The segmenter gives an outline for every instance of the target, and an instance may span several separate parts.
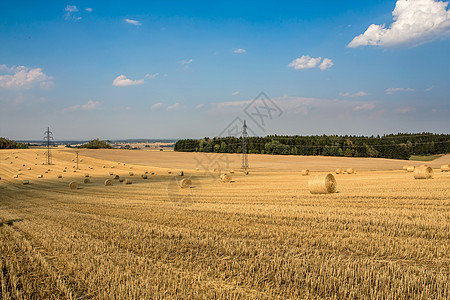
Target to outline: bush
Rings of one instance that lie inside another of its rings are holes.
[[[79,146],[78,148],[97,149],[105,148],[108,149],[112,148],[110,144],[105,141],[101,141],[97,138],[98,139],[94,139],[85,144]]]

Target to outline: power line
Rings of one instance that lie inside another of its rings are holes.
[[[248,166],[248,160],[247,147],[248,143],[247,138],[248,136],[247,131],[247,127],[245,119],[244,121],[242,133],[242,149],[243,153],[242,168],[245,170],[247,170]]]
[[[50,140],[53,140],[53,136],[52,138],[53,133],[49,130],[49,126],[46,131],[44,133],[45,135],[44,140],[48,141],[47,142],[47,165],[51,165],[51,159],[50,144]]]

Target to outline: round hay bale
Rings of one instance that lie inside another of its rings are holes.
[[[41,174],[37,176],[39,177],[37,178],[43,178],[43,175]]]
[[[230,174],[234,174],[234,170],[230,170],[229,172]]]
[[[310,191],[311,194],[322,194],[335,193],[337,185],[334,176],[330,173],[326,174],[320,174],[311,176],[311,177],[308,182],[308,187]]]
[[[402,169],[406,171],[408,169],[409,165],[404,165]]]
[[[144,174],[148,174],[149,172],[148,171],[144,171]]]
[[[18,169],[19,172],[23,170],[22,169]]]
[[[13,164],[12,160],[11,162],[10,160],[10,164]]]
[[[64,169],[67,169],[69,167],[65,166]]]
[[[221,179],[223,183],[229,183],[233,180],[232,179],[231,175],[227,174],[223,174],[220,176],[220,180]]]
[[[129,172],[129,176],[134,176],[134,173],[133,172]]]
[[[49,172],[47,171],[43,172],[47,174]]]
[[[115,166],[111,166],[111,168],[115,168]]]
[[[126,177],[123,181],[124,184],[132,184],[132,181],[130,179],[126,179]]]
[[[146,174],[143,174],[141,175],[142,179],[147,179],[148,178]]]
[[[415,168],[415,166],[408,166],[407,171],[408,172],[414,172]]]
[[[348,168],[346,171],[347,174],[355,174],[356,170],[353,168]]]
[[[86,173],[84,176],[87,177],[89,177],[89,174]]]
[[[192,185],[192,181],[190,179],[186,178],[182,179],[179,183],[179,186],[182,188],[190,188]]]
[[[25,167],[27,165],[24,164],[21,166]]]
[[[119,182],[124,182],[125,180],[125,178],[123,177],[119,177]]]
[[[113,185],[113,181],[111,179],[107,179],[107,181],[106,179],[104,183],[105,185],[106,186],[112,186]]]
[[[344,170],[341,168],[337,168],[335,171],[336,174],[343,174]]]
[[[181,170],[178,172],[178,176],[184,176],[184,174],[183,170]]]
[[[450,170],[450,165],[441,165],[441,172],[449,172]]]
[[[433,178],[434,173],[432,168],[427,166],[423,166],[416,168],[414,171],[414,178],[417,179],[429,179]]]
[[[58,178],[62,178],[62,175],[60,174],[56,177]]]
[[[85,178],[84,181],[85,184],[89,184],[91,182],[89,178]]]
[[[309,175],[309,169],[303,169],[301,172],[302,176],[306,176]]]
[[[118,180],[119,179],[119,175],[114,175],[114,178],[112,179]]]
[[[129,169],[133,169],[132,165],[131,167],[130,165]]]
[[[78,189],[78,183],[74,181],[73,181],[69,183],[69,188],[73,190]]]
[[[29,184],[29,180],[23,180],[23,182],[21,182],[25,185],[28,185]]]
[[[66,172],[65,168],[63,171],[64,172]]]
[[[110,177],[111,176],[115,174],[113,172],[109,172]]]
[[[249,175],[249,171],[245,171],[247,170],[243,171],[244,175]]]
[[[197,171],[199,171],[199,168],[194,169]]]
[[[30,166],[28,169],[27,167],[27,170],[31,170]]]
[[[168,174],[172,174],[172,172],[170,171],[168,171]]]
[[[103,164],[102,168],[106,168],[105,164],[104,166]]]
[[[18,175],[17,174],[12,177],[17,178],[20,176]]]

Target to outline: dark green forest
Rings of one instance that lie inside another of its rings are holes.
[[[0,137],[0,149],[26,149],[28,148],[28,144],[24,143],[16,142],[3,137]]]
[[[450,134],[443,134],[421,133],[417,134],[400,133],[380,136],[340,136],[336,135],[304,136],[287,136],[271,135],[263,137],[248,137],[248,153],[253,154],[301,155],[345,156],[346,157],[371,157],[401,159],[409,159],[411,155],[424,155],[443,154],[450,153]],[[182,152],[204,152],[227,153],[242,153],[242,137],[220,137],[210,138],[206,137],[202,139],[183,139],[176,142],[174,150]]]
[[[94,139],[85,144],[78,146],[78,148],[97,149],[101,149],[105,148],[108,149],[112,148],[109,142],[100,140],[97,138],[98,139]]]

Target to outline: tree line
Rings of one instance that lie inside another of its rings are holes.
[[[423,132],[415,134],[407,133],[390,134],[381,136],[341,136],[335,135],[297,136],[287,136],[271,135],[263,137],[248,137],[248,142],[247,151],[251,154],[303,155],[343,156],[346,157],[371,157],[401,159],[409,159],[411,155],[429,155],[450,153],[450,134],[436,134]],[[212,138],[207,137],[200,139],[186,139],[178,140],[175,145],[174,150],[182,152],[204,152],[227,153],[242,153],[242,137],[216,137]]]
[[[0,149],[25,149],[29,148],[29,144],[26,143],[16,142],[3,137],[0,137]]]

